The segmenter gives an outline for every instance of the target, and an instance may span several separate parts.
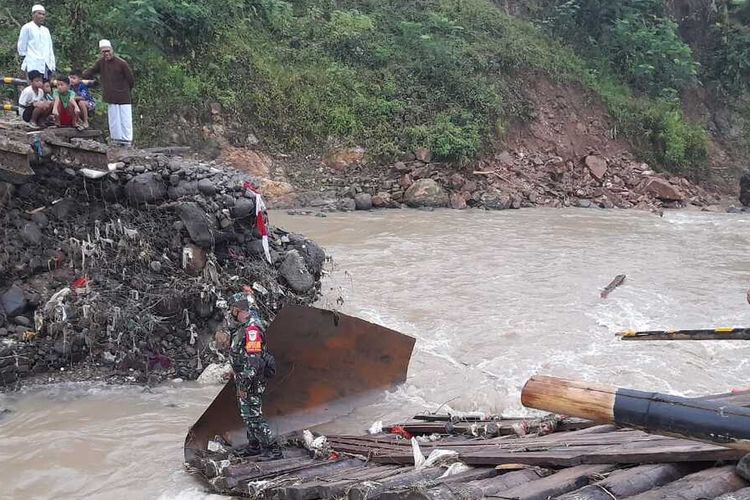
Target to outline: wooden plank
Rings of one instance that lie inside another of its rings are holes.
[[[735,474],[733,465],[707,469],[686,476],[676,481],[632,497],[631,500],[659,500],[663,499],[682,500],[698,500],[706,498],[711,498],[742,489],[748,486],[747,482]]]
[[[439,477],[445,471],[441,468],[426,468],[428,469],[415,470],[394,476],[380,481],[372,482],[363,482],[352,487],[347,492],[347,498],[350,500],[358,500],[373,499],[392,490],[400,489],[420,483],[425,483],[433,480]]]
[[[503,491],[496,492],[502,497],[520,500],[545,500],[580,488],[598,479],[598,476],[614,469],[614,465],[588,465],[569,468],[538,480]]]
[[[642,465],[628,469],[615,471],[606,478],[566,494],[559,496],[557,500],[610,500],[614,498],[623,498],[639,494],[657,487],[663,486],[688,474],[697,471],[699,466],[692,464],[671,464]]]
[[[287,485],[278,487],[267,493],[266,498],[282,500],[310,500],[320,498],[336,498],[344,496],[350,487],[363,481],[378,481],[404,472],[408,469],[396,466],[364,466],[361,471],[352,472],[348,478],[344,478],[338,475],[334,478],[321,479],[298,484]]]
[[[473,468],[472,470],[445,478],[438,477],[437,479],[419,483],[403,488],[393,488],[368,498],[375,500],[401,500],[405,498],[413,498],[411,499],[423,498],[422,493],[441,485],[450,488],[456,485],[460,485],[467,482],[485,479],[497,476],[498,471],[492,468]]]

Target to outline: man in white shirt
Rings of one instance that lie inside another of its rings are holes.
[[[43,77],[41,73],[35,70],[31,70],[28,75],[30,83],[21,93],[19,97],[19,105],[23,120],[30,124],[31,128],[39,128],[39,123],[45,119],[49,115],[52,110],[52,103],[46,100],[43,88]]]
[[[51,74],[55,71],[56,63],[51,36],[49,30],[44,24],[46,16],[45,8],[41,5],[37,4],[32,7],[32,20],[24,25],[21,29],[17,45],[18,54],[24,58],[21,69],[28,73],[34,70],[39,72],[46,78],[50,78]]]

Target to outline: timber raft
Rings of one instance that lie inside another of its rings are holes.
[[[378,499],[477,499],[481,498],[530,499],[606,500],[626,498],[647,499],[750,499],[750,484],[735,473],[735,464],[746,452],[713,444],[657,435],[555,415],[533,420],[490,418],[453,418],[447,414],[415,415],[414,420],[385,428],[381,433],[361,436],[342,435],[318,437],[313,446],[300,435],[289,436],[284,459],[267,463],[239,457],[225,451],[205,452],[187,464],[190,470],[202,477],[214,492],[241,497],[302,500],[323,498]],[[750,391],[695,399],[750,408]],[[417,440],[420,452],[414,453],[411,436]],[[415,457],[420,461],[423,456],[429,458],[420,466],[415,466]]]

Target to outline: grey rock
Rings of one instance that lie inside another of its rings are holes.
[[[4,337],[8,335],[9,333],[7,329],[5,328],[0,328],[0,337]]]
[[[22,289],[16,285],[13,285],[0,296],[0,304],[8,317],[13,317],[18,316],[23,313],[27,306],[27,301]]]
[[[355,210],[369,210],[373,208],[372,196],[368,193],[359,193],[354,197],[355,205]]]
[[[51,216],[59,220],[66,220],[73,214],[77,211],[78,203],[74,199],[70,198],[65,198],[54,204],[48,209],[50,216]]]
[[[43,235],[40,229],[36,224],[32,222],[27,222],[23,227],[21,231],[21,237],[25,243],[35,246],[40,244],[42,240]]]
[[[485,208],[492,210],[502,210],[512,208],[512,199],[509,194],[499,191],[491,191],[481,195],[480,201]]]
[[[300,239],[295,238],[291,243],[292,248],[296,250],[303,258],[308,269],[316,278],[320,278],[326,257],[325,251],[313,241],[301,237]]]
[[[593,204],[590,199],[579,199],[577,202],[577,206],[581,208],[590,208],[594,205]]]
[[[138,173],[138,174],[146,172],[146,167],[141,165],[137,165],[132,167],[133,172]]]
[[[419,179],[408,188],[404,194],[404,200],[406,204],[412,207],[444,207],[449,206],[449,196],[441,186],[435,181],[431,179]]]
[[[42,212],[37,212],[33,214],[32,215],[31,220],[41,228],[43,228],[47,226],[49,222],[47,216]]]
[[[213,196],[217,191],[216,187],[212,181],[208,179],[201,179],[198,183],[198,190],[203,194],[207,196]]]
[[[144,173],[136,176],[127,183],[125,187],[125,191],[128,198],[132,203],[152,203],[164,200],[167,196],[167,188],[160,175],[153,173]]]
[[[254,199],[242,198],[238,198],[235,203],[231,210],[231,214],[233,218],[237,219],[241,219],[249,216],[255,213],[255,204]]]
[[[298,293],[305,293],[314,287],[314,278],[307,268],[304,260],[297,250],[290,250],[286,255],[279,269],[279,273],[294,291]]]
[[[22,326],[29,327],[31,326],[31,321],[25,316],[17,316],[13,318],[13,322],[17,324]]]
[[[158,273],[159,272],[162,270],[162,266],[161,262],[157,261],[152,261],[149,265],[150,269],[153,271]]]
[[[743,206],[750,206],[750,172],[745,172],[740,178],[739,183],[740,187],[740,191],[739,200]]]
[[[205,248],[211,248],[215,242],[214,229],[205,212],[195,203],[190,202],[181,204],[177,208],[177,213],[183,223],[189,234],[191,239],[199,246]]]
[[[346,198],[338,201],[336,206],[338,210],[347,211],[352,211],[356,210],[356,205],[355,200],[350,198]]]

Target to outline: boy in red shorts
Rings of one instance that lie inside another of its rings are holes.
[[[57,80],[57,87],[53,94],[54,101],[52,115],[57,125],[61,127],[82,127],[79,123],[80,110],[75,98],[75,92],[70,89],[70,81],[68,77],[64,77]]]

